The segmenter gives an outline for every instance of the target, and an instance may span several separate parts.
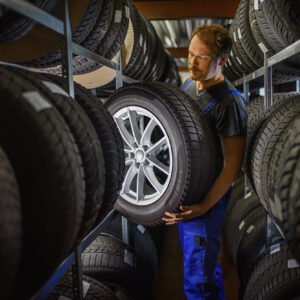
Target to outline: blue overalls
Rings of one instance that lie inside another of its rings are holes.
[[[222,220],[231,194],[231,187],[222,198],[205,214],[197,218],[187,221],[179,222],[178,226],[180,242],[183,250],[184,274],[184,286],[185,294],[188,300],[225,300],[224,288],[221,268],[218,262],[220,246],[220,233]],[[206,115],[218,101],[228,94],[236,94],[242,97],[245,104],[245,99],[241,93],[235,90],[228,90],[213,100],[202,112]],[[192,80],[190,79],[183,90],[185,91]]]

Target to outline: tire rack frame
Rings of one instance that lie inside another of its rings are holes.
[[[72,33],[70,23],[68,0],[65,0],[65,7],[64,22],[58,19],[50,14],[30,3],[23,0],[0,0],[0,4],[37,22],[63,36],[62,49],[62,73],[68,78],[68,92],[71,98],[75,99],[74,83],[73,78],[72,53],[76,54],[90,59],[115,70],[116,72],[116,89],[123,87],[123,80],[129,83],[138,81],[122,74],[122,62],[120,49],[117,55],[117,63],[111,61],[73,42],[72,41]],[[83,300],[82,268],[81,259],[81,254],[97,237],[109,222],[111,222],[119,213],[113,208],[110,213],[105,217],[103,221],[94,228],[82,241],[68,257],[64,260],[51,277],[37,293],[30,300],[45,300],[58,283],[72,265],[73,290],[74,299]],[[122,216],[122,234],[123,242],[129,245],[130,241],[129,236],[129,220]],[[40,73],[40,71],[24,67],[17,64],[8,63],[0,61],[0,65],[6,65]]]
[[[249,100],[249,82],[259,77],[264,76],[264,109],[267,110],[272,106],[273,90],[272,71],[272,67],[276,64],[281,62],[297,54],[300,54],[300,39],[284,49],[272,56],[268,58],[267,52],[264,52],[264,66],[257,70],[247,75],[244,74],[243,78],[240,78],[232,83],[236,86],[243,86],[243,91],[247,103]],[[266,229],[266,233],[267,247],[270,246],[276,242],[279,242],[285,239],[284,233],[280,227],[271,216],[267,212]],[[250,188],[249,179],[245,173],[245,195],[249,192]],[[296,89],[299,93],[299,79],[296,82]],[[265,247],[262,248],[261,251],[263,251]]]

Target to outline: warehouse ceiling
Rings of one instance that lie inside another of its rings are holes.
[[[162,41],[165,48],[168,49],[175,59],[180,71],[186,71],[189,39],[194,28],[199,25],[203,24],[216,23],[228,27],[231,23],[237,9],[240,0],[209,0],[169,0],[153,1],[135,0],[134,3],[138,10],[146,16],[151,21],[155,28],[157,33]]]

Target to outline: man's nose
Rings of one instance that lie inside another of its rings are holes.
[[[191,57],[190,64],[193,66],[198,66],[198,62],[196,56],[192,56],[194,57]]]

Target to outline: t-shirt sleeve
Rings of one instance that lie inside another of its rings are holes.
[[[240,104],[234,101],[228,101],[225,105],[221,105],[218,107],[216,119],[216,128],[218,135],[222,137],[237,136],[246,136],[247,132],[247,112],[243,103]]]

